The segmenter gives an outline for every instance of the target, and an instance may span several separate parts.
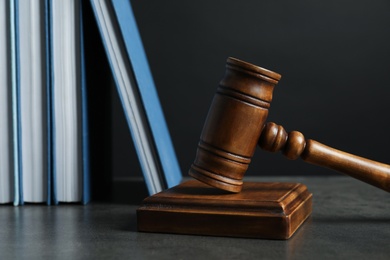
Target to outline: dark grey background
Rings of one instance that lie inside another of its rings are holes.
[[[224,74],[226,57],[232,56],[269,69],[282,74],[282,79],[275,90],[268,120],[282,124],[288,131],[295,130],[301,131],[305,136],[342,150],[390,164],[388,148],[390,144],[390,125],[388,113],[390,109],[390,2],[385,0],[359,1],[332,0],[328,1],[309,0],[305,1],[235,1],[231,0],[219,1],[169,1],[153,0],[145,1],[137,0],[132,3],[140,31],[183,175],[187,175],[187,171],[194,158],[198,141],[207,112],[218,83]],[[94,21],[86,3],[87,46],[92,43],[95,48],[86,50],[89,78],[93,85],[91,92],[91,119],[92,157],[93,169],[102,171],[100,178],[123,178],[141,175],[125,120],[114,88],[110,86],[109,72]],[[257,150],[247,175],[293,175],[334,174],[328,170],[306,164],[302,160],[289,161],[280,154],[271,154]]]

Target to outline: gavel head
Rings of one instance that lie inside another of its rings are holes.
[[[268,115],[268,109],[272,100],[273,90],[275,86],[281,78],[279,74],[243,61],[233,58],[228,58],[226,65],[226,74],[220,82],[207,116],[201,135],[195,159],[189,170],[189,175],[205,183],[220,189],[232,192],[240,192],[243,184],[242,180],[251,160],[260,136],[261,131]]]

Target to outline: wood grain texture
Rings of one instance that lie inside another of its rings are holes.
[[[228,58],[226,65],[226,73],[220,83],[209,110],[202,132],[195,159],[189,171],[189,175],[201,181],[218,188],[233,192],[240,192],[242,184],[242,179],[248,167],[256,147],[259,136],[268,114],[268,109],[272,100],[273,90],[275,86],[281,77],[279,74],[268,70],[234,58]]]
[[[286,157],[290,159],[296,159],[300,157],[307,162],[341,172],[355,178],[384,190],[390,193],[390,165],[378,162],[338,150],[325,145],[310,139],[305,141],[303,134],[294,130],[288,134],[283,127],[272,122],[266,124],[261,134],[259,141],[259,146],[265,150],[273,152],[281,150]]]
[[[196,180],[191,180],[145,199],[137,211],[138,231],[219,236],[263,238],[272,239],[289,239],[312,212],[312,194],[307,190],[306,186],[298,183],[271,183],[245,182],[241,193],[231,193],[211,187]]]

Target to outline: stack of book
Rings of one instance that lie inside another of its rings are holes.
[[[84,51],[83,32],[81,0],[16,0],[10,1],[0,0],[0,56],[7,57],[0,60],[0,203],[13,203],[18,206],[27,203],[38,203],[57,204],[61,202],[76,202],[87,203],[90,199],[90,173],[89,167],[88,124],[88,108],[86,91],[88,87],[85,72]],[[148,190],[151,195],[180,183],[181,174],[143,47],[129,0],[90,0],[93,9],[107,56],[138,156]]]

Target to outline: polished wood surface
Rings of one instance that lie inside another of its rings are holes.
[[[240,192],[242,185],[242,179],[248,167],[256,147],[257,141],[268,114],[268,109],[272,100],[273,90],[275,86],[282,77],[278,74],[268,70],[234,58],[227,58],[226,71],[224,78],[220,82],[207,116],[202,132],[195,159],[189,171],[189,175],[204,182],[221,189],[233,192]]]
[[[138,231],[219,236],[246,237],[276,239],[289,239],[312,212],[312,195],[303,184],[276,182],[245,182],[241,193],[231,193],[211,187],[196,180],[191,180],[152,196],[145,199],[137,211]]]
[[[317,165],[326,167],[343,173],[384,190],[390,192],[390,165],[374,161],[335,149],[320,143],[314,140],[306,140],[302,133],[295,131],[287,133],[283,127],[272,122],[266,124],[261,134],[259,141],[259,145],[262,149],[273,152],[281,151],[288,158],[293,160],[300,157],[305,161]]]

